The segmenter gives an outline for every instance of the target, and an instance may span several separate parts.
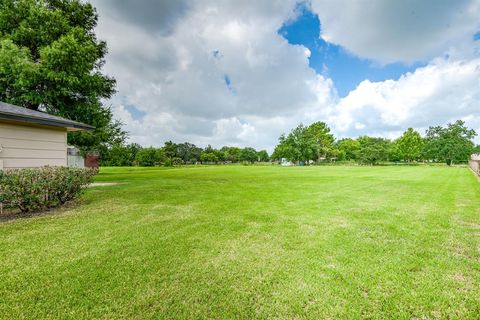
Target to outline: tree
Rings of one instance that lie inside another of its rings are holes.
[[[271,155],[276,159],[285,158],[293,162],[298,162],[302,161],[306,162],[309,160],[317,159],[318,153],[318,145],[314,137],[303,124],[300,124],[289,133],[288,136],[282,135],[279,139],[279,143],[276,147],[274,153]]]
[[[147,148],[144,148],[138,151],[136,155],[136,162],[141,166],[156,166],[161,164],[166,160],[165,155],[162,149],[158,149],[151,147]]]
[[[142,148],[140,145],[134,143],[126,145],[120,144],[116,144],[107,149],[102,149],[100,156],[102,166],[131,166],[135,164],[137,154]]]
[[[306,128],[305,133],[305,140],[309,140],[308,145],[314,146],[314,153],[316,156],[317,163],[322,157],[322,156],[326,158],[331,156],[333,150],[334,136],[330,133],[330,129],[325,122],[315,122]]]
[[[402,136],[397,139],[394,143],[399,157],[403,160],[408,162],[420,159],[423,148],[424,141],[420,134],[412,128],[408,128],[403,134]]]
[[[275,161],[279,161],[283,158],[286,158],[287,150],[286,138],[284,134],[282,134],[278,139],[278,143],[275,148],[271,156],[271,159]]]
[[[212,145],[208,145],[202,152],[200,158],[202,163],[213,163],[211,162],[217,163],[219,160],[215,149],[210,146]]]
[[[218,158],[217,157],[214,153],[202,152],[201,157],[202,164],[203,163],[216,163],[218,162]]]
[[[189,163],[194,163],[198,161],[200,161],[200,157],[202,150],[202,149],[198,147],[191,143],[186,142],[184,143],[178,144],[176,147],[176,155],[184,161],[182,162]]]
[[[397,143],[395,141],[391,143],[390,144],[388,151],[388,159],[389,161],[398,162],[404,160],[404,159]]]
[[[339,158],[342,160],[356,160],[358,152],[359,148],[360,150],[360,145],[359,141],[350,138],[346,138],[346,139],[339,140],[336,144],[336,146],[339,151]]]
[[[268,162],[270,158],[267,151],[266,150],[262,150],[257,153],[258,159],[258,161],[263,162]]]
[[[388,160],[388,153],[390,145],[390,141],[387,139],[370,137],[366,136],[358,137],[358,141],[361,146],[357,152],[357,160],[363,163],[374,165],[380,161],[384,161]]]
[[[454,123],[450,123],[445,127],[439,126],[431,127],[427,130],[425,147],[423,152],[426,159],[445,162],[448,165],[455,163],[467,161],[472,153],[474,152],[474,144],[472,141],[476,135],[475,131],[466,127],[465,122],[461,120],[458,120]]]
[[[121,128],[121,123],[115,120],[110,109],[102,104],[102,100],[110,98],[115,92],[115,81],[101,73],[107,51],[106,43],[97,39],[94,30],[97,24],[98,16],[93,6],[87,2],[79,0],[2,0],[0,4],[0,100],[35,110],[39,110],[96,126],[95,132],[73,132],[68,134],[68,142],[79,147],[83,150],[97,149],[102,145],[113,145],[125,141],[126,134]]]
[[[214,149],[214,153],[217,158],[219,162],[225,162],[226,160],[226,156],[224,152],[220,150],[216,149]]]
[[[256,151],[255,149],[250,147],[246,147],[241,150],[240,157],[239,159],[242,161],[253,163],[258,160],[258,156]]]
[[[225,160],[228,161],[235,163],[239,161],[241,150],[240,148],[236,147],[231,147],[225,146],[221,148],[220,151],[223,152]]]
[[[163,146],[162,149],[164,153],[165,157],[171,160],[176,157],[177,157],[177,145],[171,141],[166,141]]]

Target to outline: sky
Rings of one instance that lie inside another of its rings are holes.
[[[395,1],[373,0],[315,0],[307,1],[285,0],[121,0],[91,0],[99,14],[97,37],[107,41],[109,52],[103,72],[117,79],[117,94],[105,103],[112,107],[115,117],[122,121],[131,141],[146,146],[162,146],[165,141],[191,142],[201,146],[249,146],[272,151],[282,133],[287,133],[300,123],[307,125],[316,121],[325,121],[338,138],[368,135],[396,138],[407,128],[412,127],[423,133],[430,125],[443,125],[461,118],[480,134],[480,0],[415,0]]]

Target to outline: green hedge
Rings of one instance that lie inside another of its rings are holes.
[[[85,187],[93,181],[93,177],[98,171],[94,169],[87,169],[60,167],[41,167],[43,168],[20,169],[0,171],[0,203],[7,208],[15,208],[24,213],[26,212],[39,211],[59,206],[73,199],[79,195]]]

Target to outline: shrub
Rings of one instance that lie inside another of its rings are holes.
[[[175,157],[171,159],[173,165],[179,165],[183,164],[183,160],[182,159],[178,157]]]
[[[166,159],[163,165],[165,166],[163,167],[173,167],[174,165],[173,161],[171,160],[173,159]]]
[[[159,165],[164,162],[165,156],[163,150],[151,147],[149,148],[144,148],[138,151],[135,158],[137,162],[140,166],[144,166],[146,167],[151,166],[155,166]]]
[[[93,177],[98,171],[94,169],[87,169],[60,167],[41,167],[43,168],[19,169],[0,171],[0,201],[6,208],[16,208],[22,212],[27,212],[44,210],[61,205],[73,199],[79,195],[87,185],[93,181]]]

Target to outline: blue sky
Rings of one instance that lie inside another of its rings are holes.
[[[296,20],[292,21],[288,21],[279,29],[278,33],[288,40],[289,44],[303,45],[311,51],[311,55],[309,59],[310,67],[320,74],[332,79],[338,92],[341,97],[346,96],[351,90],[355,89],[360,82],[367,79],[373,82],[382,81],[389,79],[397,80],[402,74],[413,71],[424,64],[419,62],[411,64],[395,63],[384,65],[365,59],[362,59],[350,53],[340,46],[327,42],[320,38],[321,22],[318,15],[314,14],[305,3],[298,5],[297,10],[299,14]]]

